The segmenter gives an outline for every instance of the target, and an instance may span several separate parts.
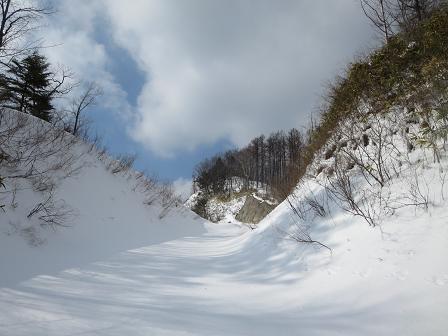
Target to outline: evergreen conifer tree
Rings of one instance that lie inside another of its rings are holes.
[[[49,69],[50,65],[44,56],[35,52],[21,60],[13,60],[8,72],[7,87],[9,94],[10,107],[25,113],[28,113],[47,121],[51,121],[51,112],[53,111],[52,100],[54,92],[51,86],[52,73]]]

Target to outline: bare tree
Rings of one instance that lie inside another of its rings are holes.
[[[387,44],[389,40],[393,33],[393,29],[396,22],[396,17],[394,14],[394,7],[389,0],[360,0],[360,2],[363,12],[372,23],[381,33],[384,37]]]
[[[102,90],[97,84],[93,82],[89,82],[86,87],[83,93],[78,97],[73,99],[71,105],[70,113],[74,119],[73,122],[72,134],[77,135],[82,124],[83,114],[86,109],[90,106],[95,105],[97,98],[103,94]]]
[[[26,50],[34,49],[37,43],[29,42],[24,45],[20,45],[19,41],[29,32],[37,27],[37,21],[43,16],[52,13],[51,9],[48,7],[40,7],[36,1],[12,0],[0,0],[0,57],[14,57]]]
[[[406,23],[410,23],[410,21],[414,21],[418,22],[423,20],[431,11],[434,7],[438,6],[440,1],[434,0],[397,0],[397,4],[402,18]]]

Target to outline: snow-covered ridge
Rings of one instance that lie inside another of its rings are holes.
[[[5,187],[0,190],[0,204],[4,204],[4,212],[0,213],[0,264],[14,267],[0,276],[0,284],[14,283],[44,272],[51,272],[97,260],[122,251],[202,231],[200,221],[195,220],[196,216],[178,202],[171,191],[130,168],[125,161],[117,161],[105,153],[61,130],[53,128],[45,122],[31,116],[9,111],[2,111],[0,129],[2,159],[0,173],[4,180]],[[11,251],[15,262],[10,265]],[[183,218],[180,223],[173,218]]]
[[[127,175],[112,174],[95,158],[75,176],[63,179],[58,189],[68,192],[66,202],[80,210],[80,220],[70,227],[55,231],[47,230],[48,242],[37,247],[30,247],[16,234],[0,237],[2,275],[0,293],[0,334],[13,335],[212,335],[444,335],[447,329],[446,310],[448,303],[448,230],[446,210],[448,203],[447,177],[448,159],[444,148],[440,153],[440,162],[434,162],[432,151],[418,146],[409,153],[398,128],[390,128],[386,150],[398,148],[402,155],[394,157],[383,168],[394,169],[383,189],[382,195],[395,202],[393,212],[380,212],[376,227],[369,226],[365,220],[344,210],[339,199],[328,197],[328,180],[338,172],[335,157],[326,159],[327,170],[318,173],[325,147],[291,197],[276,208],[252,231],[231,223],[207,224],[188,212],[171,211],[160,220],[160,205],[142,206],[145,197],[132,189]],[[364,177],[360,166],[348,170],[356,185],[356,199],[366,198],[365,206],[376,205],[377,193],[363,193],[374,189]],[[350,139],[335,138],[341,145],[337,153],[347,155],[359,148],[349,141],[363,141],[362,133]],[[396,201],[418,194],[429,202],[398,207]],[[376,152],[371,142],[361,149],[364,156]],[[363,129],[367,126],[360,123],[351,129]],[[374,139],[375,130],[371,130],[369,140]],[[296,208],[298,216],[291,211],[291,206]],[[311,241],[323,243],[327,248]]]

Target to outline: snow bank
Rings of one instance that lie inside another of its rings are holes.
[[[199,234],[204,231],[202,221],[185,207],[173,204],[172,209],[166,209],[162,203],[156,184],[150,190],[144,187],[141,174],[131,171],[113,174],[108,167],[112,166],[112,160],[89,146],[66,133],[55,136],[48,136],[49,132],[57,132],[50,128],[48,124],[30,116],[24,116],[10,112],[3,112],[0,132],[20,122],[20,130],[14,134],[15,140],[3,141],[1,148],[9,153],[18,153],[9,146],[18,146],[34,132],[35,137],[44,137],[38,157],[42,162],[34,163],[38,172],[47,172],[20,178],[5,178],[5,188],[0,195],[0,204],[5,204],[4,212],[0,214],[0,263],[2,271],[0,278],[0,286],[11,285],[40,274],[52,274],[70,267],[79,267],[98,260],[103,260],[120,252],[185,236]],[[38,217],[44,213],[29,214],[37,207],[45,202],[51,193],[54,212],[62,214],[61,223],[57,224],[45,222]],[[27,172],[28,167],[23,167],[22,160],[13,164],[3,165],[0,171],[0,176],[13,176]],[[62,157],[66,163],[66,155],[74,161],[60,169],[59,164]],[[35,176],[44,181],[44,188],[34,183]],[[55,139],[65,144],[55,150],[58,145]],[[47,167],[59,166],[53,170]]]
[[[279,205],[253,230],[229,223],[211,224],[194,218],[188,210],[171,211],[160,220],[160,205],[142,206],[147,198],[133,191],[127,176],[111,175],[95,157],[87,156],[91,162],[76,176],[64,179],[58,188],[65,201],[78,211],[78,217],[69,228],[42,231],[46,244],[30,247],[15,231],[1,237],[0,335],[13,335],[288,335],[445,335],[448,328],[447,312],[448,302],[448,191],[444,182],[448,165],[446,156],[439,165],[422,149],[412,153],[423,191],[430,201],[429,207],[403,207],[384,217],[377,227],[371,227],[361,218],[343,211],[336,200],[326,199],[324,214],[308,211],[300,218],[294,215],[287,200]],[[292,206],[307,205],[307,198],[325,200],[324,176],[303,180],[297,188],[291,202]],[[387,189],[392,197],[406,192],[406,166],[401,175],[393,178]],[[317,244],[301,243],[293,239],[307,236],[330,247],[331,251]],[[7,211],[1,218],[13,219],[15,211]],[[11,229],[8,223],[2,222],[2,226]]]

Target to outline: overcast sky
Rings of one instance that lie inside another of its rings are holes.
[[[80,79],[94,80],[102,86],[105,93],[100,103],[91,114],[97,128],[113,152],[128,151],[139,154],[138,165],[167,178],[190,177],[193,165],[203,157],[233,146],[244,146],[252,137],[281,129],[299,128],[307,124],[309,113],[318,105],[323,86],[335,76],[354,56],[372,44],[372,30],[363,15],[357,0],[138,0],[58,0],[54,2],[57,11],[38,33],[44,33],[46,44],[57,46],[43,50],[53,62],[70,66]]]

